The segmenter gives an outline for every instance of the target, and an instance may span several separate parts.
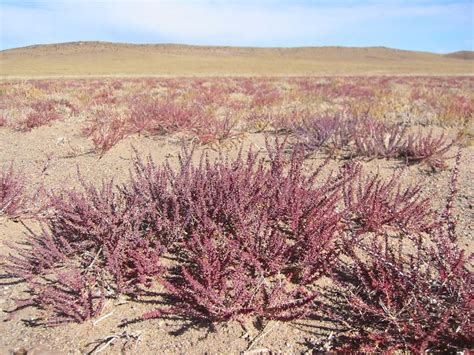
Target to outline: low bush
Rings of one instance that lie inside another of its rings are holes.
[[[416,163],[423,163],[435,170],[446,169],[447,152],[457,143],[457,139],[450,139],[443,133],[436,136],[432,130],[426,134],[419,131],[415,133],[409,133],[402,125],[387,123],[365,117],[351,119],[335,116],[333,117],[318,117],[305,121],[303,125],[296,128],[297,146],[303,146],[309,154],[317,150],[324,149],[332,154],[339,153],[351,157],[357,156],[369,158],[394,158],[402,160],[409,164]]]
[[[18,217],[25,209],[25,205],[26,201],[25,192],[26,183],[23,175],[15,171],[13,163],[8,166],[4,165],[0,171],[0,216],[6,216],[12,218]]]
[[[436,223],[427,228],[406,230],[403,225],[389,233],[378,231],[360,236],[360,243],[349,246],[346,250],[346,256],[337,267],[335,281],[338,286],[328,293],[331,302],[326,311],[330,318],[339,322],[347,332],[333,347],[340,350],[363,351],[410,351],[418,354],[427,351],[446,351],[450,352],[471,348],[474,340],[472,335],[473,303],[472,289],[473,285],[472,273],[469,268],[473,255],[460,248],[455,228],[456,222],[452,219],[453,193],[448,199],[447,207]],[[451,181],[451,190],[454,191],[458,170],[456,164]]]
[[[448,152],[456,142],[456,140],[449,140],[444,133],[437,136],[435,136],[431,130],[427,135],[423,135],[420,133],[414,134],[410,134],[406,137],[406,141],[400,155],[404,159],[409,163],[419,163],[421,162],[426,164],[433,169],[445,169],[447,166],[446,161]]]
[[[372,233],[381,233],[400,230],[407,231],[423,232],[431,229],[434,214],[430,198],[422,194],[421,184],[402,186],[400,173],[394,173],[390,179],[384,179],[377,175],[369,176],[364,176],[359,168],[355,170],[354,178],[345,183],[343,192],[346,215],[346,221],[354,232],[359,234]]]
[[[358,120],[354,126],[353,135],[353,147],[356,155],[365,157],[376,158],[399,158],[402,150],[405,144],[405,129],[402,125],[392,124],[366,118]]]
[[[129,134],[130,134],[130,129],[126,120],[119,112],[114,112],[113,110],[105,108],[100,108],[96,110],[88,121],[87,126],[83,129],[83,133],[86,137],[90,137],[94,146],[94,148],[98,153],[103,154],[110,149]]]
[[[342,226],[339,222],[341,215],[336,210],[336,205],[340,198],[341,181],[334,178],[318,185],[314,182],[318,174],[307,176],[303,173],[303,155],[296,151],[287,163],[283,157],[283,144],[274,148],[268,147],[270,162],[268,166],[251,151],[245,160],[241,155],[232,161],[223,158],[211,163],[203,155],[197,168],[191,164],[191,154],[183,155],[177,174],[169,170],[165,173],[149,168],[148,173],[141,173],[139,180],[134,183],[134,191],[138,191],[142,201],[149,201],[150,197],[170,186],[172,192],[161,196],[172,196],[173,208],[169,208],[169,204],[156,203],[158,218],[171,214],[173,221],[164,235],[177,236],[180,264],[169,267],[163,283],[174,301],[172,307],[148,314],[144,317],[158,316],[168,312],[186,317],[194,317],[213,322],[235,319],[241,321],[249,317],[287,320],[301,317],[308,309],[310,302],[316,295],[312,283],[328,273],[340,250],[338,240],[341,236]]]
[[[54,326],[69,322],[76,322],[80,323],[91,319],[97,316],[102,311],[105,300],[105,291],[103,286],[97,278],[90,273],[85,273],[83,269],[69,268],[53,270],[50,274],[41,274],[42,278],[30,279],[27,282],[29,290],[29,298],[24,300],[17,300],[17,306],[22,307],[33,305],[39,307],[44,313],[44,317],[39,321],[33,321],[33,323]]]
[[[156,235],[152,235],[142,223],[141,212],[133,206],[127,206],[122,197],[115,192],[112,182],[106,183],[98,189],[82,181],[83,191],[66,191],[51,197],[51,211],[46,220],[46,225],[41,233],[30,233],[25,242],[11,247],[14,251],[7,259],[5,270],[11,276],[27,282],[31,296],[29,304],[53,311],[47,318],[52,319],[53,323],[67,321],[84,321],[99,313],[105,292],[109,295],[125,294],[138,294],[141,286],[150,286],[155,277],[163,272],[159,258],[163,249]],[[70,307],[72,313],[66,313]]]

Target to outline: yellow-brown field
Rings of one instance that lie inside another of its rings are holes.
[[[0,51],[0,78],[25,77],[109,76],[256,76],[346,75],[472,75],[474,71],[474,61],[425,52],[406,51],[379,47],[362,48],[336,47],[271,48],[217,47],[174,45],[142,45],[118,44],[103,42],[74,42],[65,44],[43,45]]]

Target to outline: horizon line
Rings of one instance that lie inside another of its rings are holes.
[[[460,52],[470,52],[474,53],[474,51],[467,49],[460,49],[455,51],[445,52],[433,52],[425,50],[418,50],[389,47],[381,45],[377,46],[346,46],[334,44],[335,45],[323,45],[319,46],[315,45],[309,46],[241,46],[220,44],[218,45],[213,44],[213,45],[189,43],[165,42],[158,42],[154,43],[148,42],[121,42],[97,40],[80,40],[76,41],[58,42],[32,44],[23,46],[6,48],[0,49],[0,52],[12,50],[23,49],[41,46],[66,45],[71,44],[79,44],[83,43],[90,44],[97,43],[119,45],[153,46],[177,46],[200,47],[222,48],[263,49],[302,49],[325,48],[336,48],[359,49],[377,49],[375,48],[401,51],[427,53],[438,55],[443,55],[452,54]]]

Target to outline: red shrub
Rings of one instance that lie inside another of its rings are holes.
[[[231,248],[231,244],[217,241],[213,238],[206,237],[199,240],[195,237],[185,243],[188,257],[189,266],[182,266],[162,282],[169,293],[169,299],[173,302],[170,308],[149,312],[144,315],[144,319],[159,317],[168,314],[180,315],[188,319],[215,322],[226,321],[234,319],[243,323],[246,317],[260,317],[268,319],[290,320],[301,317],[307,312],[309,304],[315,297],[316,293],[304,287],[291,287],[288,281],[284,276],[271,278],[249,273],[248,266],[242,265],[237,248]]]
[[[105,290],[95,276],[85,273],[81,269],[69,268],[71,269],[54,270],[52,274],[44,275],[36,280],[29,280],[28,284],[30,292],[30,298],[26,300],[22,300],[16,301],[19,307],[33,305],[42,309],[46,313],[44,318],[41,323],[52,326],[70,322],[76,322],[81,323],[97,316],[103,309],[105,298]]]
[[[309,153],[325,147],[330,152],[337,150],[346,150],[349,155],[372,158],[394,158],[403,159],[408,163],[424,163],[434,169],[442,169],[446,167],[447,153],[457,140],[449,140],[444,133],[436,137],[430,131],[427,135],[420,131],[416,134],[412,133],[407,133],[404,127],[398,124],[390,124],[364,117],[355,119],[345,119],[337,117],[323,117],[305,121],[303,125],[296,129],[298,140],[297,145],[303,146]]]
[[[344,202],[349,224],[353,230],[361,234],[369,232],[382,233],[393,229],[398,230],[423,232],[429,229],[432,223],[433,212],[430,204],[431,200],[421,194],[421,185],[402,187],[400,173],[394,173],[389,180],[385,180],[376,175],[364,178],[359,168],[355,167],[356,172],[351,172],[355,178],[350,180],[344,187]]]
[[[129,128],[125,119],[118,114],[108,109],[100,109],[95,112],[92,118],[88,121],[87,125],[83,130],[84,135],[91,138],[92,141],[97,152],[103,154],[110,149],[129,134]]]
[[[434,169],[443,169],[447,166],[445,162],[447,158],[446,155],[451,148],[456,142],[456,140],[449,140],[444,133],[437,136],[434,136],[431,130],[428,135],[423,135],[420,131],[416,134],[411,134],[407,135],[406,142],[400,154],[408,163],[424,163]]]
[[[374,119],[362,118],[357,123],[353,134],[354,142],[354,150],[356,155],[374,158],[396,158],[400,156],[400,151],[403,149],[405,137],[405,129],[403,126],[395,124],[390,124],[375,120]]]
[[[318,149],[325,148],[331,152],[335,150],[347,150],[350,155],[377,158],[391,158],[398,157],[404,145],[404,139],[405,129],[399,125],[393,125],[365,117],[359,118],[345,118],[337,116],[329,117],[318,117],[307,120],[299,127],[296,130],[300,143],[310,152]]]
[[[20,124],[22,130],[30,130],[34,128],[42,126],[56,120],[62,119],[62,115],[58,111],[58,103],[54,100],[47,100],[43,101],[38,101],[32,104],[31,107],[33,111],[27,114],[26,118]]]
[[[182,229],[180,253],[183,263],[170,267],[164,284],[174,302],[169,309],[152,312],[144,317],[150,317],[170,313],[216,322],[231,319],[242,321],[248,317],[288,320],[300,317],[306,313],[310,302],[316,295],[311,286],[313,282],[329,272],[340,250],[338,240],[341,236],[340,214],[336,210],[336,205],[340,198],[341,179],[332,178],[316,187],[315,179],[320,169],[313,175],[307,176],[303,173],[303,160],[300,152],[294,153],[289,162],[285,162],[282,145],[278,145],[275,150],[269,147],[270,161],[269,167],[252,152],[245,160],[240,156],[232,162],[223,158],[211,163],[203,156],[199,167],[193,167],[190,163],[191,155],[182,156],[180,171],[169,173],[173,201],[178,205],[173,212],[182,215],[175,219],[181,224],[178,229]],[[146,186],[146,190],[139,195],[151,195],[151,191],[165,190],[163,174],[153,174],[136,186]],[[154,178],[159,187],[153,185]]]
[[[173,101],[169,98],[157,101],[152,101],[141,98],[136,98],[132,103],[130,107],[130,123],[136,132],[142,132],[146,131],[152,134],[156,134],[173,133],[177,131],[188,131],[200,126],[206,116],[203,107],[192,103],[179,104]]]
[[[79,112],[78,108],[69,101],[65,99],[48,99],[34,102],[30,106],[31,110],[19,124],[19,129],[26,131],[28,131],[34,128],[42,126],[57,120],[63,119],[65,111],[73,115],[77,114]]]
[[[14,171],[13,163],[11,163],[9,167],[4,166],[0,172],[0,216],[5,215],[11,218],[16,218],[24,211],[25,205],[25,180],[23,175]]]
[[[201,122],[201,126],[191,130],[197,137],[201,143],[205,144],[212,143],[219,143],[223,141],[237,136],[238,132],[236,131],[237,121],[232,115],[231,113],[226,113],[224,117],[216,118],[212,119],[209,117],[206,122]]]
[[[4,268],[10,276],[24,280],[33,280],[37,277],[49,273],[57,267],[63,266],[69,262],[69,258],[73,259],[75,255],[82,253],[84,249],[80,249],[65,238],[59,238],[44,229],[39,233],[33,233],[29,234],[26,243],[20,244],[6,244],[15,252],[7,258],[8,262]],[[85,264],[90,260],[86,260]]]
[[[67,241],[69,251],[81,255],[81,264],[84,266],[92,261],[91,258],[98,256],[97,265],[102,265],[113,277],[116,288],[120,292],[126,291],[140,284],[150,285],[151,278],[161,271],[158,259],[162,251],[162,247],[157,235],[152,234],[147,226],[143,225],[143,216],[146,212],[133,205],[126,203],[120,194],[115,193],[112,182],[104,184],[100,190],[83,182],[84,193],[80,193],[73,191],[68,192],[60,196],[53,197],[52,205],[55,210],[55,214],[50,220],[49,225],[55,240]]]
[[[83,321],[99,313],[102,307],[102,301],[96,306],[94,302],[98,291],[103,299],[103,288],[107,285],[109,293],[138,293],[140,286],[150,286],[153,279],[163,271],[159,258],[163,250],[157,236],[152,234],[143,222],[142,213],[136,206],[129,205],[114,191],[112,183],[104,184],[100,190],[83,182],[83,192],[69,191],[52,197],[51,205],[53,210],[46,221],[47,227],[39,234],[30,233],[25,242],[12,247],[14,253],[10,255],[4,268],[9,276],[18,278],[27,282],[31,296],[29,303],[42,308],[46,307],[56,313],[53,317],[53,321]]]
[[[367,234],[365,239],[348,250],[349,260],[339,265],[339,276],[334,279],[340,287],[332,292],[330,297],[335,304],[328,307],[330,316],[343,324],[350,333],[340,349],[368,351],[383,351],[406,350],[419,353],[429,350],[452,351],[473,347],[472,325],[474,300],[472,295],[473,279],[469,266],[472,256],[458,246],[454,222],[450,216],[451,203],[447,209],[436,226],[423,233],[413,231],[407,232],[402,228],[398,229],[393,236],[383,233]],[[456,185],[457,165],[453,172],[451,186]]]
[[[306,148],[310,150],[315,150],[329,144],[329,140],[334,136],[336,131],[339,127],[340,121],[337,117],[324,117],[304,122],[304,125],[298,129],[298,133],[305,139],[304,143],[303,143]]]

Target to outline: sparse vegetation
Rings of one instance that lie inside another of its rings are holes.
[[[82,151],[58,135],[40,137],[76,152],[56,158],[22,160],[22,165],[40,175],[41,184],[49,182],[49,169],[54,169],[68,184],[39,189],[33,199],[25,197],[29,187],[21,171],[6,163],[0,172],[0,218],[7,227],[20,221],[28,232],[4,245],[10,255],[0,258],[0,266],[8,282],[19,283],[15,303],[18,313],[28,306],[34,309],[28,325],[45,326],[102,321],[123,304],[140,305],[121,320],[123,328],[135,323],[178,320],[187,326],[215,331],[236,321],[246,337],[254,327],[264,336],[268,323],[309,322],[319,331],[331,330],[323,345],[308,339],[307,350],[364,351],[452,352],[472,349],[472,252],[457,225],[466,222],[454,217],[458,202],[467,205],[457,194],[459,170],[464,168],[461,152],[467,151],[465,134],[472,120],[473,78],[407,77],[339,78],[288,78],[240,78],[52,80],[2,82],[0,109],[1,134],[32,135],[56,124],[78,129],[69,136],[87,143]],[[142,150],[135,148],[131,160],[124,152],[132,143],[152,142],[155,150],[184,140],[181,151],[151,152],[159,159],[143,158]],[[88,158],[109,168],[110,177],[121,169],[132,169],[128,177],[118,174],[118,180],[89,178]],[[432,182],[445,180],[455,157],[445,209],[439,213],[442,194]],[[41,219],[31,228],[26,224],[25,211],[42,202]],[[77,184],[65,170],[69,159],[81,166]],[[423,176],[424,182],[405,177]]]
[[[451,194],[445,212],[436,218],[430,197],[424,196],[420,186],[402,187],[397,174],[387,181],[377,176],[366,177],[359,164],[346,165],[338,173],[321,180],[324,164],[308,175],[304,170],[304,150],[297,149],[287,158],[284,153],[285,142],[266,143],[269,161],[250,151],[245,159],[241,151],[235,160],[221,156],[213,161],[203,154],[197,167],[192,164],[193,151],[183,151],[176,169],[169,165],[157,166],[150,160],[135,159],[135,173],[117,190],[110,181],[98,189],[82,180],[83,192],[66,190],[52,197],[52,211],[41,234],[29,234],[26,246],[18,246],[8,259],[6,269],[9,275],[28,283],[30,299],[19,301],[18,306],[34,305],[46,312],[40,322],[51,325],[72,321],[83,322],[99,315],[106,295],[113,298],[123,294],[135,297],[160,284],[164,287],[169,306],[151,310],[141,316],[141,320],[171,316],[182,317],[192,324],[205,320],[212,329],[215,323],[237,320],[245,328],[250,323],[268,320],[289,321],[321,313],[343,323],[351,333],[338,339],[335,348],[369,351],[394,350],[423,351],[429,348],[452,350],[468,348],[472,342],[470,331],[472,275],[468,268],[470,256],[458,246],[452,211],[460,158],[459,154],[451,179]],[[322,278],[330,278],[338,287],[334,289],[316,286]],[[165,256],[174,262],[163,263]]]

